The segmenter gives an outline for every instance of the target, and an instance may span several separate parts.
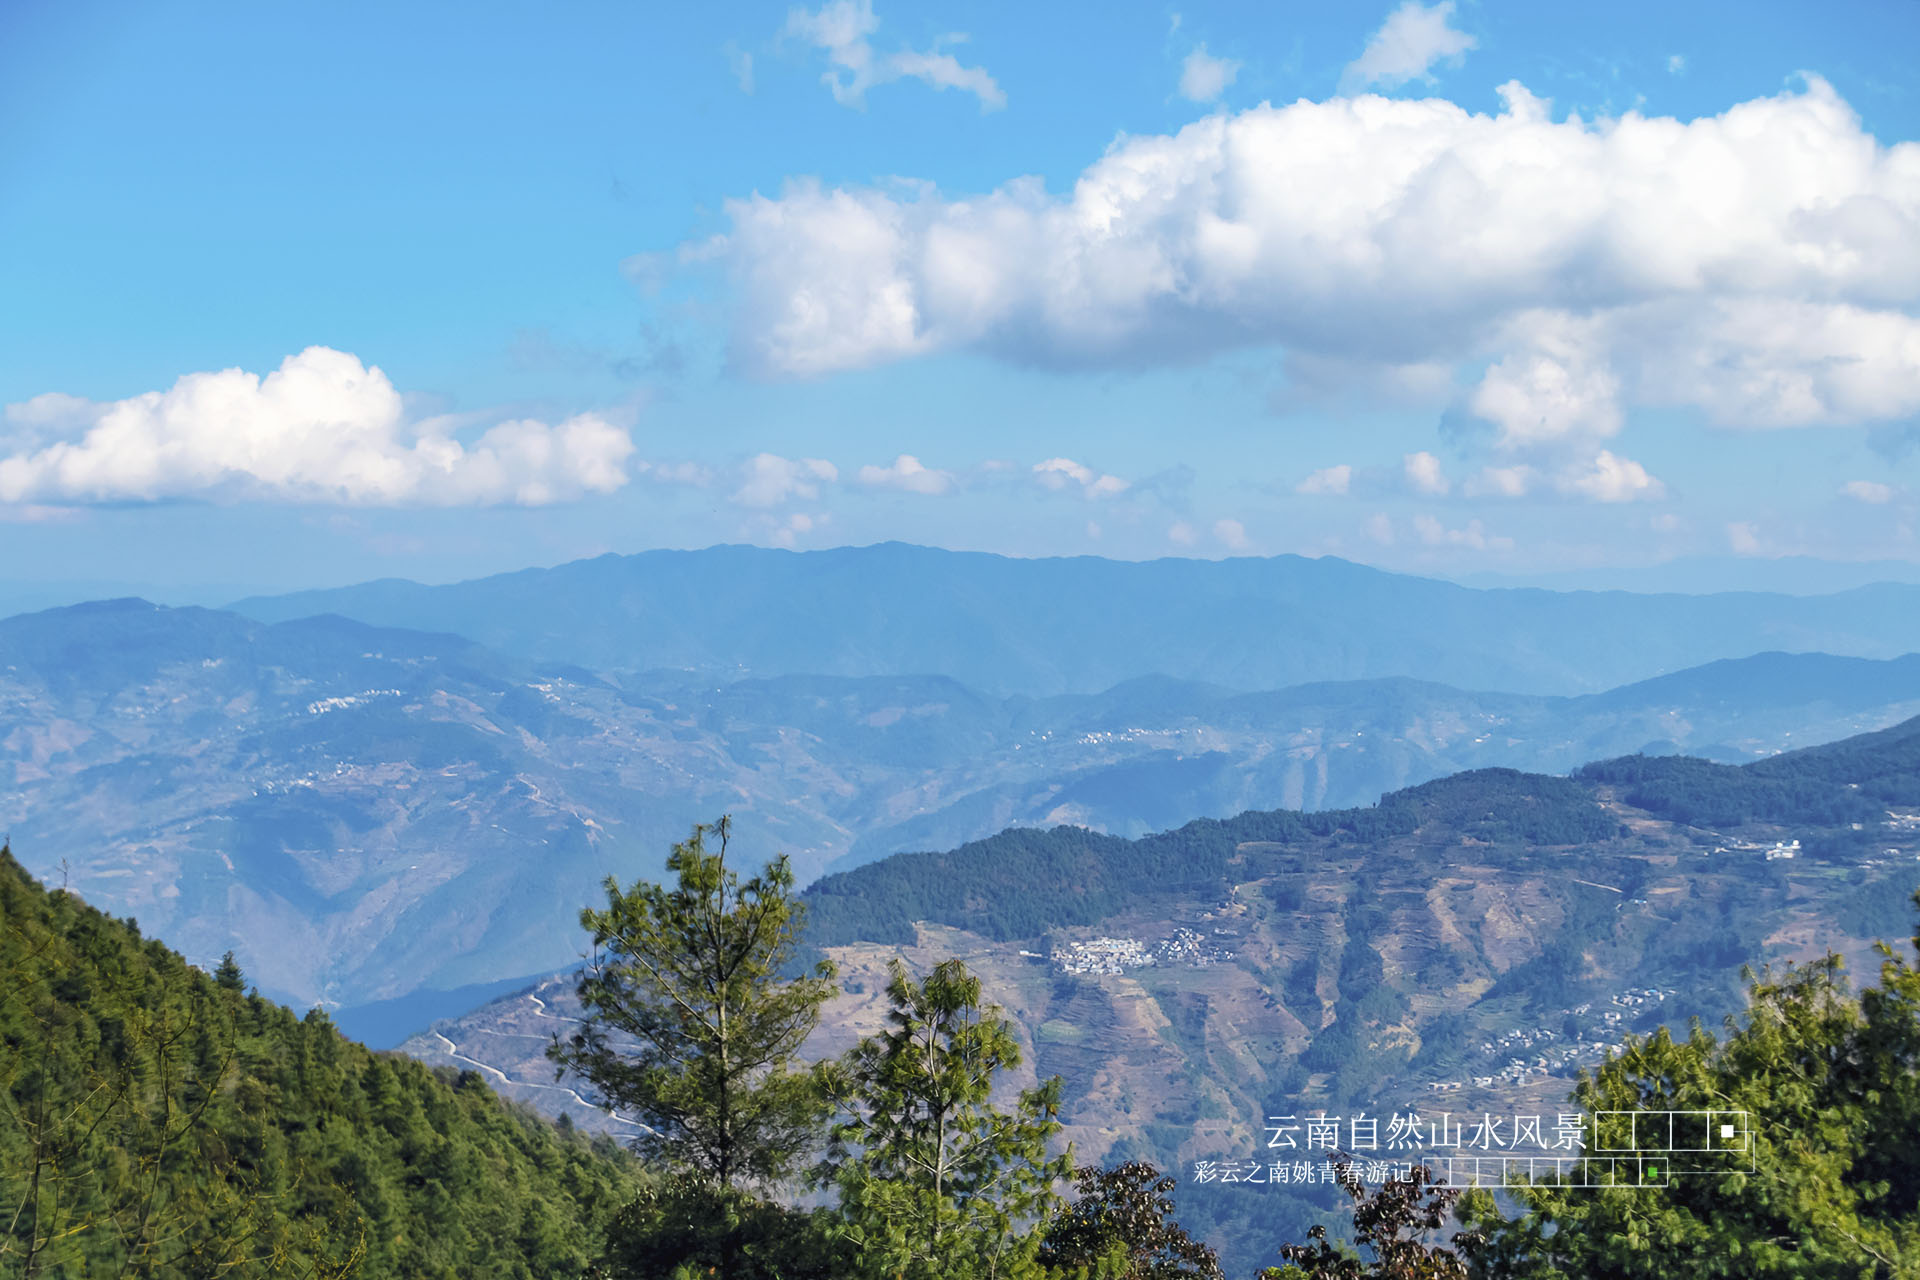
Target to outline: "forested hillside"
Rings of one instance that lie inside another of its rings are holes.
[[[382,1278],[578,1277],[597,1249],[600,1225],[639,1188],[639,1168],[613,1144],[560,1129],[496,1097],[475,1073],[438,1070],[349,1042],[317,1011],[303,1019],[246,991],[240,970],[228,963],[212,976],[68,893],[43,889],[0,846],[0,1275],[78,1279],[97,1276]]]
[[[1616,785],[1627,803],[1675,821],[1698,825],[1729,825],[1752,821],[1821,826],[1875,823],[1889,806],[1920,806],[1920,721],[1919,717],[1883,730],[1732,767],[1694,758],[1632,756],[1590,764],[1577,771],[1579,779]]]
[[[1628,806],[1686,826],[1738,827],[1752,823],[1812,830],[1815,853],[1834,851],[1840,845],[1885,843],[1879,831],[1889,806],[1920,806],[1920,717],[1891,728],[1734,767],[1687,756],[1630,756],[1584,765],[1569,779],[1498,769],[1475,770],[1388,794],[1375,806],[1307,813],[1288,810],[1249,812],[1224,820],[1204,819],[1136,840],[1121,840],[1077,827],[1010,830],[947,852],[907,854],[818,880],[807,891],[813,922],[809,940],[824,946],[856,941],[911,943],[915,921],[959,927],[1000,941],[1037,936],[1050,928],[1092,923],[1130,907],[1183,895],[1217,893],[1255,873],[1244,848],[1320,842],[1369,845],[1432,825],[1446,830],[1449,839],[1502,848],[1573,846],[1607,841],[1620,825],[1596,800],[1595,786],[1611,786]]]
[[[1232,883],[1254,875],[1243,846],[1295,846],[1310,842],[1369,847],[1432,824],[1446,829],[1450,838],[1497,846],[1563,846],[1608,840],[1620,825],[1596,803],[1590,789],[1572,780],[1487,768],[1388,794],[1376,806],[1315,812],[1284,810],[1248,812],[1226,820],[1200,819],[1163,833],[1129,841],[1065,825],[1047,831],[1016,829],[946,852],[902,855],[818,881],[808,889],[811,943],[825,947],[859,940],[911,944],[916,921],[954,926],[1001,941],[1038,936],[1049,928],[1089,924],[1134,906],[1192,895],[1224,895]]]

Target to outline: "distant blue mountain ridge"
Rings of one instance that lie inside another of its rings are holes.
[[[1591,693],[1720,659],[1777,650],[1888,659],[1920,648],[1920,585],[1880,583],[1820,597],[1754,593],[1695,595],[1473,588],[1374,569],[1328,556],[1129,562],[1092,558],[1021,559],[889,543],[800,553],[736,545],[602,557],[442,586],[387,580],[338,589],[241,600],[232,609],[263,622],[334,613],[376,625],[458,633],[505,654],[614,672],[677,669],[728,679],[803,674],[857,676],[938,674],[997,696],[1099,692],[1152,673],[1240,689],[1273,689],[1320,681],[1411,677],[1463,688],[1537,694]]]

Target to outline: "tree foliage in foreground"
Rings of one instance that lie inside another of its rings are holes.
[[[589,1079],[603,1100],[651,1127],[635,1145],[643,1155],[727,1190],[778,1182],[814,1144],[826,1110],[818,1073],[792,1068],[793,1059],[834,989],[832,964],[822,960],[812,975],[786,982],[778,974],[792,957],[804,912],[793,896],[793,876],[784,857],[744,884],[726,863],[731,821],[696,826],[689,840],[675,846],[667,862],[674,888],[643,881],[626,890],[609,877],[607,908],[583,910],[580,921],[606,959],[584,970],[577,987],[586,1014],[581,1030],[548,1050],[557,1065]]]
[[[888,1026],[850,1051],[835,1074],[833,1086],[841,1117],[816,1177],[837,1189],[844,1231],[868,1274],[914,1280],[1035,1276],[1044,1222],[1059,1204],[1056,1185],[1071,1172],[1071,1155],[1048,1156],[1049,1140],[1059,1131],[1060,1077],[1021,1093],[1011,1110],[991,1102],[995,1077],[1022,1060],[1010,1026],[998,1006],[981,1004],[981,983],[958,959],[942,962],[921,982],[897,958],[892,964]]]
[[[857,1273],[853,1251],[830,1210],[798,1210],[743,1190],[722,1188],[705,1179],[684,1175],[661,1180],[619,1211],[607,1228],[607,1247],[588,1280],[620,1280],[643,1277],[653,1280],[693,1280],[724,1273],[736,1280],[843,1280]]]
[[[1328,1155],[1341,1189],[1353,1200],[1355,1248],[1329,1242],[1324,1226],[1310,1227],[1308,1245],[1287,1244],[1279,1250],[1286,1265],[1262,1271],[1262,1280],[1468,1280],[1468,1265],[1461,1252],[1437,1239],[1463,1192],[1435,1183],[1432,1168],[1415,1163],[1408,1177],[1392,1179],[1370,1194],[1352,1170],[1351,1160],[1341,1152]],[[1480,1239],[1470,1234],[1454,1241],[1470,1254]]]
[[[1578,1190],[1542,1182],[1519,1192],[1525,1213],[1503,1221],[1484,1200],[1470,1217],[1491,1235],[1475,1273],[1493,1280],[1634,1280],[1683,1275],[1710,1280],[1886,1280],[1920,1275],[1920,985],[1920,970],[1883,944],[1880,985],[1854,995],[1835,957],[1759,977],[1751,986],[1745,1025],[1730,1017],[1727,1037],[1718,1039],[1695,1024],[1686,1040],[1674,1040],[1664,1028],[1629,1047],[1577,1086],[1573,1098],[1584,1110],[1743,1110],[1749,1113],[1755,1148],[1751,1170],[1706,1177],[1675,1176],[1672,1187],[1655,1190]]]
[[[1059,1201],[1071,1154],[1049,1154],[1060,1127],[1059,1077],[995,1105],[996,1082],[1021,1061],[1012,1026],[957,959],[920,978],[894,961],[887,1026],[834,1065],[797,1071],[793,1059],[832,987],[830,967],[783,981],[801,924],[784,861],[743,885],[725,865],[725,820],[674,849],[675,888],[609,885],[609,908],[583,915],[610,959],[581,983],[591,1018],[556,1057],[656,1125],[651,1146],[677,1173],[648,1179],[608,1141],[592,1144],[501,1103],[472,1072],[435,1071],[346,1042],[317,1011],[303,1019],[248,993],[231,956],[210,976],[67,894],[45,892],[0,847],[0,1275],[30,1277],[644,1277],[746,1280],[1217,1280],[1217,1258],[1172,1221],[1171,1182],[1144,1163],[1080,1172],[1075,1202]],[[1855,993],[1834,958],[1759,976],[1725,1035],[1653,1033],[1579,1082],[1573,1100],[1585,1111],[1746,1111],[1755,1143],[1752,1166],[1656,1188],[1585,1189],[1545,1181],[1513,1190],[1522,1212],[1504,1218],[1490,1196],[1434,1186],[1425,1168],[1370,1195],[1348,1172],[1339,1181],[1354,1202],[1355,1246],[1333,1243],[1317,1226],[1265,1280],[1638,1280],[1672,1276],[1766,1280],[1920,1280],[1920,967],[1883,946],[1879,986]],[[771,1201],[771,1185],[804,1162],[823,1131],[830,1137],[814,1177],[838,1202],[806,1211]],[[1377,984],[1378,958],[1362,946],[1342,957],[1343,979]],[[1468,1230],[1440,1240],[1451,1207]]]
[[[47,892],[0,846],[0,1274],[8,1277],[361,1278],[577,1277],[599,1250],[600,1225],[643,1184],[636,1168],[611,1142],[588,1143],[500,1100],[478,1078],[374,1052],[341,1037],[317,1010],[303,1019],[244,990],[231,958],[212,976],[65,892]]]
[[[1045,1267],[1064,1273],[1084,1271],[1103,1280],[1221,1280],[1222,1273],[1215,1249],[1192,1239],[1173,1217],[1175,1205],[1170,1195],[1178,1181],[1146,1162],[1132,1161],[1109,1168],[1087,1168],[1074,1171],[1077,1197],[1047,1225],[1038,1258]]]

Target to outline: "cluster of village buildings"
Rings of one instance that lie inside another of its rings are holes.
[[[1214,928],[1212,936],[1182,925],[1175,928],[1171,935],[1153,942],[1127,937],[1102,937],[1056,945],[1051,954],[1052,962],[1064,972],[1072,974],[1117,974],[1127,970],[1155,966],[1168,967],[1181,965],[1202,967],[1234,960],[1235,952],[1218,942],[1217,937],[1235,937],[1236,930]]]
[[[1717,845],[1710,851],[1715,854],[1760,852],[1767,861],[1792,859],[1802,853],[1801,841],[1797,839],[1779,840],[1767,844],[1734,840],[1722,845]],[[1920,835],[1920,811],[1905,811],[1889,810],[1884,825],[1889,832]],[[1902,852],[1901,848],[1889,847],[1884,850],[1885,856],[1899,856]],[[1865,831],[1865,823],[1854,822],[1849,825],[1853,831]],[[1920,861],[1920,850],[1916,850],[1914,856]]]
[[[314,716],[322,715],[331,711],[349,708],[378,698],[403,696],[402,691],[395,689],[371,689],[356,695],[324,698],[307,704],[307,714]]]
[[[1889,811],[1885,825],[1888,830],[1906,835],[1920,836],[1920,810],[1903,812],[1899,811]],[[1902,851],[1898,848],[1889,847],[1884,851],[1887,856],[1899,856]],[[1915,849],[1913,855],[1915,861],[1920,861],[1920,849]]]
[[[1761,853],[1767,861],[1795,858],[1801,852],[1801,843],[1797,838],[1790,841],[1776,841],[1771,844],[1737,841],[1714,846],[1710,854],[1747,853]]]
[[[1503,1066],[1489,1074],[1468,1077],[1473,1086],[1487,1089],[1498,1083],[1518,1085],[1531,1077],[1570,1069],[1584,1061],[1597,1061],[1624,1044],[1620,1039],[1626,1023],[1635,1020],[1634,1011],[1655,1008],[1677,992],[1655,988],[1629,988],[1608,998],[1608,1008],[1597,1011],[1599,1025],[1590,1039],[1585,1028],[1578,1028],[1572,1040],[1545,1027],[1515,1029],[1477,1046],[1483,1058],[1507,1057]],[[1430,1092],[1460,1091],[1468,1081],[1438,1081],[1429,1083]],[[1587,1001],[1563,1012],[1577,1019],[1595,1016],[1594,1004]]]

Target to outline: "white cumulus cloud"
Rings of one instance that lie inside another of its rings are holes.
[[[831,0],[816,10],[792,9],[784,32],[823,50],[833,67],[821,77],[839,104],[863,108],[867,89],[902,79],[917,79],[936,89],[957,89],[976,96],[984,112],[1005,106],[1005,94],[991,75],[982,68],[966,66],[941,48],[941,44],[964,42],[965,36],[948,35],[927,51],[904,49],[888,54],[877,53],[870,39],[880,27],[869,0]]]
[[[1447,494],[1451,488],[1451,483],[1444,473],[1440,461],[1430,452],[1420,451],[1405,455],[1403,459],[1404,474],[1408,485],[1418,493],[1437,496]]]
[[[817,515],[801,512],[795,512],[783,517],[764,515],[757,518],[764,540],[774,546],[789,549],[794,549],[802,538],[830,522],[830,516],[824,512]]]
[[[1592,322],[1551,313],[1519,316],[1511,327],[1519,348],[1489,367],[1468,403],[1475,414],[1499,428],[1501,444],[1509,447],[1538,445],[1572,436],[1609,437],[1621,426],[1618,377],[1606,363],[1604,349],[1591,337]]]
[[[1846,495],[1866,504],[1881,505],[1890,502],[1894,494],[1893,488],[1885,483],[1862,480],[1856,480],[1845,484],[1842,491]]]
[[[1550,479],[1552,489],[1563,495],[1597,502],[1614,503],[1663,498],[1665,487],[1639,463],[1601,448],[1590,456],[1577,456],[1544,478],[1541,469],[1526,463],[1484,466],[1468,481],[1463,490],[1468,496],[1524,497],[1533,492],[1543,479]]]
[[[1617,456],[1603,449],[1587,462],[1568,467],[1556,478],[1556,485],[1562,492],[1601,502],[1615,503],[1659,498],[1664,495],[1664,486],[1635,461]]]
[[[1126,490],[1129,482],[1109,474],[1102,474],[1083,464],[1068,458],[1058,457],[1036,464],[1032,469],[1034,476],[1044,487],[1056,491],[1076,486],[1088,498],[1110,497]]]
[[[1428,7],[1415,0],[1408,0],[1392,12],[1370,39],[1359,58],[1345,68],[1341,84],[1343,92],[1373,86],[1394,87],[1416,79],[1431,80],[1431,69],[1442,61],[1455,64],[1478,43],[1475,38],[1450,26],[1455,10],[1454,0],[1444,0]]]
[[[1243,523],[1236,519],[1224,518],[1215,522],[1213,529],[1215,537],[1224,545],[1232,550],[1247,550],[1251,545]]]
[[[29,439],[41,434],[57,434],[86,426],[95,415],[97,407],[94,401],[58,392],[48,392],[6,406],[4,416],[10,428],[6,439]]]
[[[1568,458],[1592,460],[1636,406],[1693,408],[1715,423],[1741,428],[1897,421],[1920,410],[1920,143],[1881,146],[1829,84],[1812,77],[1803,86],[1703,117],[1560,118],[1517,82],[1502,87],[1503,110],[1479,115],[1448,101],[1345,97],[1212,115],[1170,135],[1123,136],[1060,194],[1027,177],[981,195],[949,196],[924,183],[830,188],[812,181],[726,203],[726,232],[681,252],[732,277],[734,363],[763,377],[814,376],[955,349],[1046,367],[1140,368],[1253,345],[1283,349],[1289,365],[1363,384],[1385,369],[1475,371],[1462,407],[1493,425],[1493,445],[1551,469]]]
[[[526,418],[502,422],[463,443],[448,420],[408,421],[400,394],[378,367],[367,367],[353,354],[316,346],[289,357],[264,377],[237,368],[184,375],[170,389],[101,404],[45,395],[8,409],[9,423],[40,435],[36,444],[0,456],[0,501],[81,503],[219,497],[377,506],[495,504],[544,505],[624,486],[634,445],[629,433],[590,413],[550,424]]]
[[[1183,61],[1179,87],[1180,94],[1190,101],[1198,103],[1212,102],[1220,97],[1236,78],[1241,64],[1237,61],[1208,54],[1204,43],[1191,51]]]
[[[863,465],[857,473],[857,479],[861,484],[872,487],[891,488],[922,494],[941,494],[949,491],[956,482],[952,473],[942,470],[926,468],[914,455],[900,454],[890,466]]]
[[[743,464],[741,485],[733,495],[733,501],[745,507],[770,508],[792,500],[812,500],[818,497],[822,485],[837,482],[838,470],[831,462],[813,458],[791,459],[764,452],[750,458]]]
[[[1636,369],[1643,402],[1696,406],[1721,425],[1777,428],[1892,420],[1920,413],[1920,319],[1895,308],[1873,308],[1844,302],[1775,298],[1727,298],[1694,308],[1651,305],[1615,314],[1610,344],[1626,353]],[[1914,218],[1920,219],[1920,146],[1913,156]],[[1920,241],[1902,250],[1909,259],[1920,253]],[[1887,262],[1896,271],[1902,267],[1898,253]],[[1920,304],[1920,297],[1908,297],[1903,305]]]

